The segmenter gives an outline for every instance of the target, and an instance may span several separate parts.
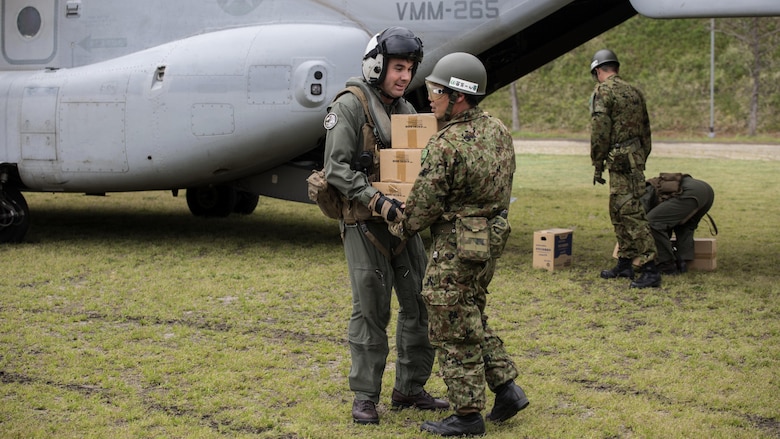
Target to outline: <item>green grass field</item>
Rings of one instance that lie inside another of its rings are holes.
[[[263,198],[254,215],[207,220],[190,216],[185,200],[158,191],[93,197],[73,194],[27,194],[33,220],[26,244],[0,246],[3,274],[0,284],[0,438],[420,438],[419,423],[448,415],[389,410],[394,352],[388,360],[378,426],[353,426],[350,414],[352,396],[347,387],[349,360],[346,331],[351,305],[350,288],[336,221],[325,219],[314,206]],[[488,436],[500,438],[780,438],[780,208],[778,204],[780,162],[734,160],[650,158],[648,173],[683,171],[710,182],[717,194],[711,213],[718,225],[718,270],[665,278],[661,289],[629,290],[626,281],[600,280],[598,272],[615,264],[611,256],[615,241],[607,213],[607,187],[592,187],[588,156],[519,155],[510,220],[514,229],[491,289],[487,311],[522,373],[518,380],[531,399],[530,407],[503,425],[488,424]],[[555,273],[531,268],[533,231],[551,227],[574,228],[574,265]],[[436,374],[426,388],[441,397],[447,389]],[[697,236],[710,237],[706,223]]]

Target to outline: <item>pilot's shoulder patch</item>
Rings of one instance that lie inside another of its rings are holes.
[[[336,126],[338,122],[338,116],[334,113],[331,112],[326,115],[323,125],[326,130],[329,130]]]

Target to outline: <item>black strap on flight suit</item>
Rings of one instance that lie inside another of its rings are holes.
[[[366,237],[388,260],[392,260],[393,257],[396,256],[402,252],[406,245],[406,240],[401,240],[400,245],[391,251],[380,242],[373,233],[369,230],[367,225],[365,221],[358,221],[357,224]]]

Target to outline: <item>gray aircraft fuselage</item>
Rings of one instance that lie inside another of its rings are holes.
[[[481,55],[578,0],[425,0],[421,1],[319,0],[2,0],[0,38],[0,157],[0,242],[19,240],[25,231],[8,232],[22,223],[28,209],[20,192],[31,191],[100,193],[130,191],[187,189],[192,213],[229,214],[234,205],[227,202],[210,211],[195,208],[207,188],[228,188],[215,195],[262,194],[306,202],[304,177],[314,165],[299,159],[315,148],[324,131],[322,123],[329,102],[349,77],[360,75],[360,62],[370,37],[388,26],[407,26],[423,40],[425,57],[410,88],[418,88],[440,57],[457,50]],[[761,10],[776,11],[775,0],[747,0]],[[685,15],[668,2],[659,14]],[[709,5],[713,0],[693,0],[687,4]],[[659,5],[645,0],[631,0],[643,5]]]

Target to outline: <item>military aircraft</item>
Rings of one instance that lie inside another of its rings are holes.
[[[194,215],[215,216],[254,212],[259,194],[307,203],[305,177],[322,162],[322,122],[328,103],[349,77],[359,75],[362,55],[371,36],[389,26],[400,25],[410,29],[423,39],[425,57],[408,97],[418,109],[428,108],[422,80],[441,56],[454,51],[473,52],[484,61],[489,73],[488,94],[640,12],[657,17],[745,15],[780,15],[777,0],[629,0],[133,0],[2,0],[0,15],[0,100],[0,207],[0,242],[20,242],[29,228],[29,209],[22,192],[71,192],[93,194],[115,192],[186,189],[186,202]]]

